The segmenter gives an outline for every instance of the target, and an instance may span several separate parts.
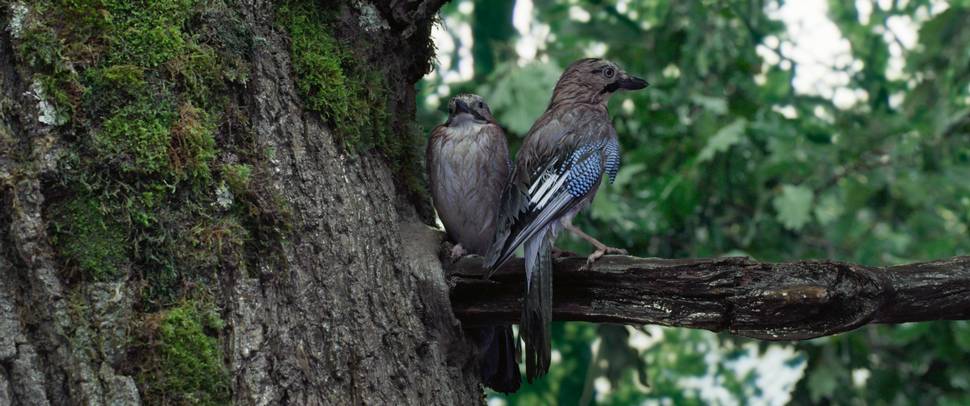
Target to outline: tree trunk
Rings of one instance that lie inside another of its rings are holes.
[[[113,124],[105,117],[130,106],[137,97],[125,93],[123,107],[90,107],[108,98],[85,99],[99,86],[94,75],[106,66],[117,72],[137,62],[112,59],[111,24],[98,16],[138,19],[139,10],[113,10],[110,5],[94,6],[94,12],[58,9],[60,2],[0,1],[5,29],[0,36],[0,360],[0,404],[181,404],[204,403],[270,404],[481,404],[483,396],[471,351],[451,310],[444,274],[437,256],[441,235],[427,225],[427,201],[399,168],[414,168],[414,154],[348,147],[332,115],[306,107],[314,92],[303,89],[295,68],[296,34],[280,23],[280,4],[261,0],[227,0],[222,7],[182,0],[196,10],[186,18],[181,41],[204,49],[230,29],[245,32],[246,50],[239,55],[248,77],[216,76],[227,84],[194,100],[195,83],[177,53],[167,61],[136,66],[135,82],[170,96],[173,104],[202,106],[213,118],[215,153],[206,160],[211,179],[197,182],[146,170],[137,152],[126,154],[122,140],[114,150],[100,145]],[[327,27],[345,54],[374,65],[384,84],[390,136],[414,141],[414,84],[428,68],[430,27],[441,0],[388,2],[295,2],[328,11]],[[186,393],[173,393],[165,385],[197,370],[177,363],[179,348],[205,348],[206,337],[214,338],[221,365],[214,365],[215,383],[177,382]],[[180,129],[191,123],[192,107],[177,108],[165,168],[176,168],[185,142]],[[96,232],[88,235],[76,220],[78,195],[95,195]],[[62,47],[50,58],[37,58],[34,31],[52,32]],[[231,170],[242,165],[252,170],[252,182],[235,189]],[[119,239],[97,246],[109,253],[90,259],[92,244],[113,235],[113,227],[122,227]],[[171,189],[146,187],[142,179],[181,179]],[[222,323],[205,321],[206,302],[214,304]],[[230,67],[225,51],[216,43],[217,65]],[[164,196],[152,206],[140,200],[152,191]],[[46,20],[50,15],[73,19],[70,27]],[[152,218],[138,224],[134,205]],[[167,271],[176,281],[154,287]],[[122,124],[133,125],[144,116],[128,115]],[[96,272],[106,260],[114,261],[103,274]],[[38,91],[40,78],[54,78]],[[55,97],[57,88],[67,89],[63,99]],[[172,338],[184,330],[194,335]],[[135,167],[120,167],[130,158]],[[113,258],[111,249],[126,253]]]

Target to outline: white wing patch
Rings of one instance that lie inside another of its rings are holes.
[[[540,210],[546,206],[551,198],[559,191],[568,177],[564,175],[558,175],[553,172],[548,171],[541,177],[539,181],[530,188],[530,193],[531,197],[530,201],[536,208]]]

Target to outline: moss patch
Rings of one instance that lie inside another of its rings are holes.
[[[61,253],[82,272],[91,279],[99,281],[107,281],[115,278],[127,271],[128,255],[125,242],[127,238],[124,227],[105,214],[103,208],[94,197],[85,196],[69,200],[52,209],[55,244],[61,248]]]
[[[277,8],[277,23],[290,34],[290,53],[296,84],[307,109],[320,113],[321,117],[330,124],[336,139],[344,149],[353,153],[377,152],[383,156],[394,174],[396,184],[407,193],[422,213],[430,213],[430,198],[426,190],[421,161],[424,134],[410,126],[412,112],[402,111],[392,113],[396,107],[389,102],[388,78],[398,77],[378,60],[367,60],[361,57],[370,46],[364,36],[351,38],[337,37],[332,9],[320,8],[316,2],[309,0],[287,0]]]
[[[188,179],[200,184],[207,184],[211,177],[209,164],[215,157],[216,151],[215,142],[213,137],[214,125],[208,113],[195,107],[190,103],[184,103],[179,109],[179,117],[171,132],[171,138],[169,146],[169,161],[174,175],[180,180]]]
[[[145,308],[155,310],[179,299],[183,289],[210,268],[222,256],[183,255],[185,236],[200,224],[210,224],[218,218],[222,235],[232,232],[245,236],[231,240],[248,242],[249,230],[260,230],[261,213],[280,211],[269,206],[278,200],[254,188],[248,177],[266,161],[246,132],[246,123],[236,123],[239,108],[231,99],[233,88],[248,78],[249,34],[233,11],[222,0],[46,0],[32,3],[24,35],[13,43],[20,57],[31,67],[47,98],[65,113],[65,138],[72,143],[66,151],[51,207],[65,206],[55,196],[96,195],[103,212],[112,217],[120,231],[114,242],[127,248],[128,261],[147,283]],[[244,196],[227,206],[214,204],[223,184],[233,185],[234,193]],[[54,245],[66,260],[75,262],[79,254],[61,238]],[[222,250],[226,263],[239,263],[239,255]],[[224,169],[216,160],[221,156],[237,157]],[[73,228],[64,226],[66,232],[75,233]],[[97,266],[99,276],[105,267]]]
[[[144,174],[156,174],[170,167],[168,150],[171,143],[171,130],[175,117],[174,109],[169,104],[145,99],[117,110],[103,123],[101,129],[94,134],[94,148],[103,161],[117,166],[123,171]]]
[[[85,3],[91,8],[106,12],[104,27],[110,32],[105,38],[112,51],[106,55],[108,63],[128,63],[150,68],[156,67],[180,55],[191,40],[183,29],[197,1],[193,0],[100,0],[72,1],[64,0],[65,5],[75,4],[75,11],[84,8]]]
[[[11,39],[17,56],[30,71],[24,82],[34,85],[57,114],[53,131],[60,131],[63,146],[56,174],[47,180],[45,193],[52,245],[67,268],[75,270],[66,281],[72,284],[127,278],[141,293],[133,308],[148,323],[134,330],[129,356],[136,374],[143,401],[150,404],[221,404],[229,402],[229,384],[218,342],[220,329],[215,304],[200,304],[197,296],[218,297],[221,273],[242,271],[276,256],[288,220],[280,198],[263,185],[268,158],[261,152],[235,96],[248,79],[252,37],[234,9],[221,0],[37,0],[30,3],[21,36]],[[221,191],[229,189],[234,196],[222,205]]]
[[[143,387],[147,402],[151,404],[201,405],[217,405],[228,404],[231,399],[229,373],[223,362],[223,356],[218,338],[224,324],[214,307],[194,302],[188,302],[149,317],[146,325],[148,334],[144,338],[147,347],[138,377],[139,383]]]
[[[228,164],[223,167],[223,176],[225,179],[230,191],[235,195],[244,195],[250,188],[250,184],[253,173],[253,166],[246,164]]]
[[[340,45],[331,33],[328,18],[314,2],[302,0],[285,2],[278,10],[278,21],[287,29],[291,39],[291,57],[297,85],[309,110],[317,112],[333,126],[338,138],[347,150],[362,152],[375,148],[382,149],[388,141],[390,126],[387,110],[386,86],[382,75],[369,67]]]
[[[279,14],[291,37],[291,52],[293,68],[297,76],[297,86],[304,97],[307,107],[322,114],[324,118],[340,123],[348,122],[350,97],[348,89],[348,82],[342,66],[344,57],[336,41],[328,32],[315,7],[290,3],[280,7]]]

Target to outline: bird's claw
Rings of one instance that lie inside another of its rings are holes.
[[[606,254],[626,255],[629,253],[624,249],[604,246],[599,248],[598,248],[591,254],[587,258],[586,264],[580,270],[591,270],[594,262]]]
[[[597,249],[591,254],[587,258],[586,264],[580,270],[585,271],[591,270],[594,262],[605,254],[606,250],[604,249]]]

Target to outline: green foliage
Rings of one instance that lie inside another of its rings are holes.
[[[829,17],[850,45],[851,64],[833,67],[832,77],[846,73],[834,90],[866,95],[851,103],[836,103],[834,95],[806,93],[796,88],[797,73],[808,70],[796,62],[784,22],[774,19],[777,2],[606,2],[582,0],[570,3],[534,0],[535,21],[549,27],[549,37],[539,36],[537,60],[524,64],[511,52],[520,36],[497,42],[488,34],[474,34],[475,55],[491,54],[492,71],[476,71],[472,82],[443,83],[441,74],[421,84],[418,102],[438,96],[439,88],[480,93],[491,104],[497,120],[510,130],[510,144],[515,146],[544,108],[561,67],[596,51],[653,84],[643,92],[615,94],[609,106],[623,149],[623,166],[613,186],[604,185],[588,211],[573,223],[610,245],[624,247],[637,256],[678,258],[744,254],[768,261],[825,258],[881,266],[970,253],[970,53],[970,3],[950,2],[945,12],[927,0],[900,2],[828,2]],[[962,323],[929,323],[917,325],[868,327],[861,331],[796,345],[805,374],[791,393],[795,404],[958,404],[964,401],[970,366],[960,350],[970,334]],[[638,404],[648,399],[683,404],[714,402],[690,390],[688,378],[715,377],[713,387],[727,391],[742,404],[757,403],[759,374],[732,376],[732,367],[701,367],[695,345],[711,336],[666,329],[662,341],[638,353],[646,367],[628,363],[624,375],[590,365],[595,356],[583,355],[593,341],[615,333],[567,326],[559,328],[555,345],[573,351],[545,378],[504,399],[512,403],[595,400],[584,395],[599,377],[612,383],[610,392],[594,397],[605,404]],[[454,24],[474,21],[502,32],[513,20],[511,15],[495,16],[487,1],[468,1],[476,6],[469,17],[455,1],[444,9],[448,32],[461,32]],[[723,335],[716,338],[722,353],[748,347],[748,341]],[[567,235],[556,246],[583,254],[590,246]],[[911,21],[918,34],[910,47],[894,32]],[[418,112],[426,128],[444,121],[443,114],[429,109]],[[649,390],[636,383],[641,372],[648,371]],[[868,20],[855,7],[869,3]],[[628,349],[616,343],[614,354],[630,354]],[[891,68],[898,54],[903,68]],[[589,18],[573,18],[577,8]],[[533,35],[545,27],[532,26]]]
[[[584,372],[588,367],[593,354],[589,344],[596,336],[596,331],[593,325],[582,323],[553,323],[551,333],[556,353],[553,357],[553,362],[548,374],[545,378],[537,380],[531,385],[524,385],[514,398],[510,399],[510,404],[534,405],[539,404],[575,404],[578,398],[576,391],[582,389],[586,378]]]
[[[524,134],[531,127],[533,122],[544,110],[551,96],[549,91],[555,84],[562,70],[553,65],[533,63],[520,68],[510,64],[502,64],[489,76],[489,80],[481,86],[481,95],[488,101],[490,109],[504,118],[502,124],[515,133]]]
[[[214,308],[198,303],[188,302],[163,312],[157,316],[157,330],[149,333],[149,354],[140,366],[142,370],[138,377],[148,396],[149,403],[169,405],[221,405],[230,403],[230,376],[223,362],[223,356],[217,336],[225,325]]]
[[[179,83],[183,86],[183,96],[203,107],[210,107],[214,104],[221,100],[212,100],[214,96],[225,89],[225,82],[229,79],[228,74],[224,72],[225,67],[220,62],[220,56],[214,48],[198,46],[194,43],[187,47],[185,52],[177,56],[166,64],[167,69],[171,75],[177,78]]]
[[[104,281],[116,278],[127,272],[128,260],[126,228],[106,214],[96,198],[89,196],[79,196],[52,208],[50,218],[55,219],[53,226],[55,243],[61,247],[60,252],[65,257],[90,279]]]
[[[36,68],[59,65],[62,60],[63,47],[55,31],[39,24],[25,27],[20,39],[19,54],[29,66]]]
[[[86,72],[89,76],[87,80],[88,85],[97,89],[101,92],[100,96],[106,96],[109,88],[114,88],[123,94],[134,95],[140,94],[146,88],[147,84],[145,81],[145,69],[137,65],[125,64],[120,65],[110,65],[104,68],[96,69],[91,69]]]
[[[794,231],[800,230],[810,219],[813,200],[813,190],[802,186],[783,185],[781,194],[774,198],[773,204],[777,213],[778,220],[784,227]]]
[[[725,152],[732,146],[739,143],[742,139],[747,123],[744,118],[740,118],[718,130],[705,145],[697,156],[699,162],[709,161],[718,153]],[[718,107],[715,111],[719,111],[723,112],[723,107]]]
[[[93,147],[100,160],[117,165],[122,171],[146,175],[160,175],[173,177],[177,180],[192,179],[203,183],[210,178],[209,162],[215,157],[214,127],[208,114],[186,102],[177,110],[167,102],[142,97],[137,100],[116,110],[102,124],[100,129],[93,135]]]

